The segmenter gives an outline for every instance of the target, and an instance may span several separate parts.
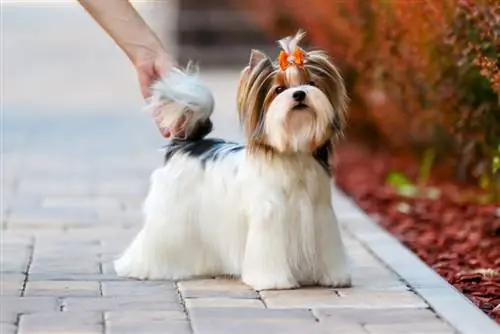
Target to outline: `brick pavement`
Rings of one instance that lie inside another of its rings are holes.
[[[363,245],[348,233],[344,233],[348,252],[354,261],[354,287],[350,289],[311,288],[288,291],[255,291],[236,280],[223,278],[173,282],[124,280],[115,275],[111,262],[133,237],[141,225],[140,206],[146,191],[149,173],[161,163],[161,153],[155,150],[163,144],[149,119],[140,114],[141,101],[135,90],[135,78],[128,65],[91,23],[73,7],[50,8],[42,7],[25,8],[12,5],[6,9],[5,27],[7,51],[5,66],[10,66],[8,78],[12,79],[15,72],[27,75],[6,83],[3,120],[2,181],[1,299],[1,333],[123,334],[186,333],[333,333],[337,334],[378,333],[454,333],[453,329],[437,316],[428,306],[401,278],[386,267]],[[219,99],[215,121],[217,134],[239,139],[232,101]],[[220,98],[235,93],[227,90],[236,83],[236,73],[210,72],[205,77]],[[21,60],[28,55],[43,50],[57,54],[66,50],[70,55],[57,58],[38,58],[32,66],[38,71],[36,76],[25,69]],[[59,41],[66,35],[56,30],[66,24],[72,33],[90,38],[76,41],[66,38],[64,48]],[[81,82],[73,77],[65,84],[61,71],[70,77],[73,69],[77,69]],[[37,29],[47,43],[32,44]],[[31,28],[18,24],[30,16],[35,26]],[[58,99],[53,96],[43,97],[53,92],[71,97]],[[71,20],[58,18],[59,10],[71,16]],[[93,50],[86,52],[81,43],[92,43]],[[83,61],[92,53],[99,62]],[[68,51],[74,46],[79,48],[75,54]],[[26,84],[23,95],[19,90]],[[102,88],[113,87],[106,93]]]

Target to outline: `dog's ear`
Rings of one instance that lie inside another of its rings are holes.
[[[252,69],[263,60],[267,58],[269,58],[264,53],[258,50],[254,49],[252,49],[251,52],[249,63],[248,65],[250,69]]]
[[[242,90],[245,85],[249,75],[252,70],[263,60],[268,58],[264,53],[258,50],[252,48],[249,61],[247,65],[242,71],[240,75],[240,87],[238,91]]]
[[[244,101],[248,98],[247,94],[248,86],[248,82],[250,74],[254,68],[258,66],[258,64],[265,60],[268,60],[270,65],[271,64],[270,60],[266,54],[261,51],[252,48],[248,64],[242,71],[240,75],[239,85],[237,91],[237,101],[238,107],[240,111],[240,117],[242,117],[243,110],[245,110],[244,105]]]

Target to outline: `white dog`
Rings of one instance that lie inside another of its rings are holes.
[[[130,246],[115,263],[116,272],[121,276],[142,279],[182,279],[199,276],[235,275],[257,290],[286,289],[315,284],[334,287],[350,287],[351,280],[340,232],[331,203],[331,177],[329,173],[329,159],[333,145],[341,135],[345,122],[347,98],[343,80],[327,55],[321,51],[305,51],[297,45],[304,35],[301,31],[278,42],[282,49],[278,61],[274,62],[261,52],[252,50],[249,65],[242,71],[238,95],[239,115],[247,137],[246,146],[217,139],[203,139],[212,129],[210,118],[214,105],[213,96],[192,71],[175,70],[154,85],[155,95],[149,106],[165,115],[164,124],[172,128],[182,123],[184,138],[174,138],[167,147],[164,166],[153,172],[149,191],[144,204],[145,224]]]

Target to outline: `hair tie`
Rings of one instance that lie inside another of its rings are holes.
[[[281,51],[278,58],[280,67],[283,71],[287,69],[289,65],[293,64],[301,68],[304,64],[304,54],[301,49],[296,49],[291,53],[293,54],[288,54],[287,52],[283,51]]]

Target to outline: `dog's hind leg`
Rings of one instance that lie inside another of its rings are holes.
[[[197,244],[192,241],[195,234],[190,231],[188,208],[181,201],[176,203],[172,199],[172,187],[168,183],[166,170],[160,169],[153,173],[149,192],[144,204],[145,224],[134,240],[118,260],[114,264],[116,272],[120,276],[141,279],[178,279],[193,276],[193,264],[196,260],[197,252],[186,251],[186,244]]]

